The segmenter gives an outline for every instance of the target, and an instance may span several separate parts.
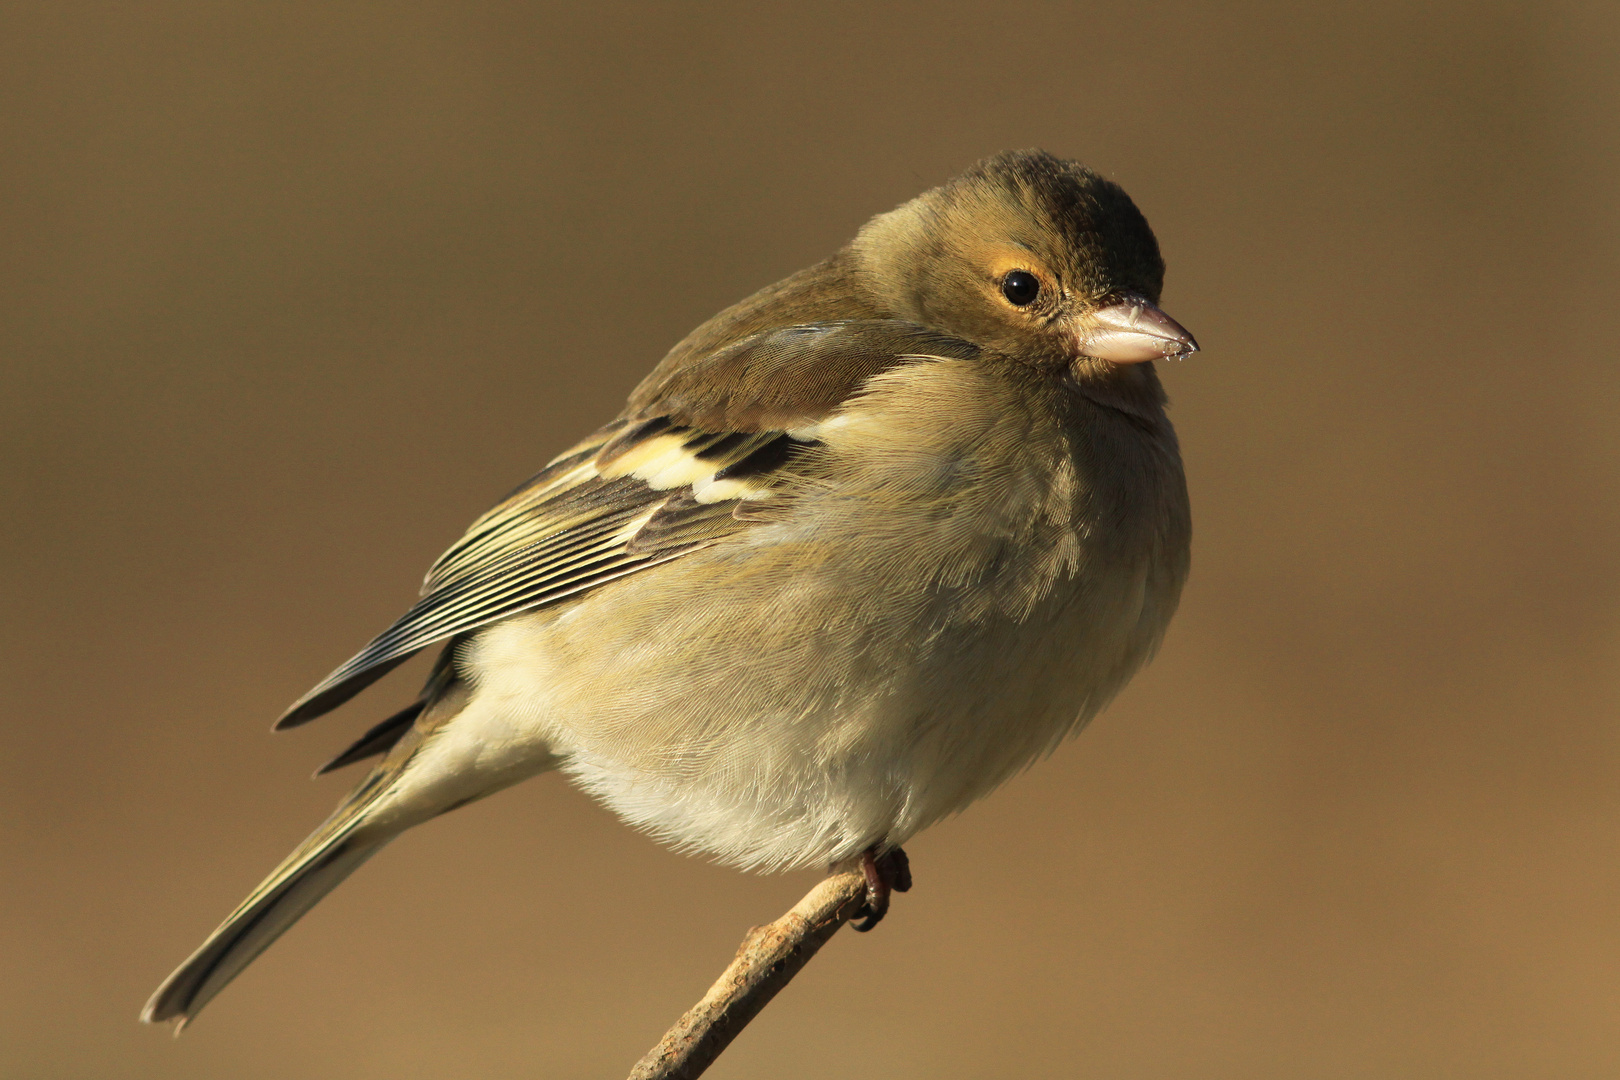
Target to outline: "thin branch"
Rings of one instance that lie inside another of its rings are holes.
[[[742,1030],[865,902],[867,880],[859,870],[833,875],[817,885],[787,913],[770,924],[750,929],[732,963],[701,999],[632,1070],[628,1080],[696,1080]]]

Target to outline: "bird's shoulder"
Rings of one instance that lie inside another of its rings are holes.
[[[975,345],[917,324],[888,319],[848,319],[764,329],[657,370],[634,392],[623,414],[559,456],[479,518],[428,572],[419,601],[389,628],[292,706],[277,726],[299,724],[332,709],[420,649],[522,612],[551,604],[735,536],[774,516],[766,509],[786,498],[814,471],[800,468],[822,445],[817,428],[842,410],[878,377],[910,365],[970,361],[980,353]]]

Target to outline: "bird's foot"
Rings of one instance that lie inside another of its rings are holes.
[[[869,932],[883,919],[889,908],[891,892],[909,892],[912,882],[908,856],[901,848],[895,847],[879,855],[875,845],[862,854],[861,867],[866,880],[866,901],[853,917],[862,921],[850,923],[857,932]]]

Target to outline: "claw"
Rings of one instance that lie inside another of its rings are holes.
[[[854,916],[862,921],[850,923],[856,932],[868,932],[881,922],[888,910],[892,892],[906,892],[912,887],[912,878],[908,858],[902,849],[896,847],[880,855],[875,855],[876,845],[863,853],[861,865],[866,881],[866,901]]]

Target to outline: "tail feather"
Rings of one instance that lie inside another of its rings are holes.
[[[357,830],[363,816],[340,811],[285,859],[177,970],[166,979],[147,1003],[140,1017],[145,1023],[176,1020],[176,1034],[240,972],[321,899],[387,843],[393,834],[369,837]]]
[[[532,769],[482,777],[463,760],[428,765],[424,775],[413,773],[417,753],[433,734],[456,717],[471,699],[466,684],[455,681],[447,652],[430,678],[422,701],[380,725],[337,760],[349,758],[360,751],[375,752],[371,744],[385,737],[390,745],[384,758],[321,826],[279,865],[156,991],[140,1014],[144,1022],[177,1021],[177,1034],[203,1007],[306,912],[388,842],[406,829],[550,766],[549,760],[537,759]],[[464,749],[478,750],[476,738]]]
[[[375,755],[386,753],[408,733],[428,704],[428,700],[424,698],[415,702],[373,726],[351,745],[316,770],[314,776],[319,777]]]

